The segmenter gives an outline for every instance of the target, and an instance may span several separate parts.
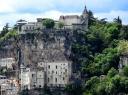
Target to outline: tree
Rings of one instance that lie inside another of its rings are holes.
[[[120,40],[118,44],[118,47],[117,48],[119,53],[122,54],[128,54],[128,41],[126,40]]]
[[[96,20],[96,18],[94,18],[93,12],[89,10],[88,13],[88,20],[89,24],[88,22],[89,27],[94,24],[94,23]]]
[[[59,21],[58,26],[60,29],[64,27],[64,23],[60,22]]]
[[[123,25],[119,36],[122,40],[123,39],[128,40],[128,25]]]
[[[43,21],[43,25],[48,29],[49,29],[53,28],[55,24],[54,20],[50,19],[46,19]]]
[[[7,22],[5,26],[4,26],[2,31],[1,32],[0,37],[4,36],[5,34],[9,32],[9,24]]]
[[[122,21],[119,16],[118,17],[114,19],[114,22],[118,24],[118,29],[120,30],[122,27]]]
[[[127,66],[123,68],[123,74],[128,77],[128,66]]]
[[[67,85],[65,89],[65,90],[68,94],[69,95],[82,95],[82,86],[81,85],[69,84],[71,85]]]
[[[110,77],[114,77],[117,73],[118,75],[118,71],[116,69],[112,68],[108,71],[108,74],[106,74]]]
[[[117,24],[122,24],[122,21],[119,16],[116,18],[114,18],[114,22],[119,23]]]
[[[107,18],[104,18],[100,20],[101,25],[102,24],[106,24],[107,23],[106,19],[107,21]]]

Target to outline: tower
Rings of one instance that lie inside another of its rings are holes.
[[[88,30],[88,12],[86,6],[86,4],[83,12],[81,16],[81,20],[82,28],[86,30]]]
[[[86,6],[86,4],[83,12],[82,15],[83,18],[86,18],[88,16],[88,12]]]

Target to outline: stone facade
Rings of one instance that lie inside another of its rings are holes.
[[[38,89],[39,87],[43,88],[45,84],[46,85],[49,87],[64,87],[71,82],[70,81],[70,80],[72,72],[72,63],[69,59],[70,52],[71,46],[70,42],[72,38],[71,35],[72,34],[71,31],[56,31],[49,30],[47,31],[42,31],[44,32],[36,37],[36,34],[33,34],[34,37],[35,35],[36,40],[34,41],[30,38],[28,38],[29,36],[32,37],[32,33],[31,35],[30,33],[26,38],[24,36],[27,34],[24,34],[23,38],[25,41],[25,42],[24,46],[21,46],[22,51],[23,51],[21,55],[22,57],[22,61],[24,61],[20,63],[24,63],[24,66],[31,68],[30,72],[29,70],[27,71],[31,74],[27,75],[29,76],[30,83],[28,83],[30,87],[29,89],[37,87]],[[20,43],[22,43],[24,42],[24,40],[22,40],[23,42]],[[25,75],[25,72],[22,73]],[[25,80],[24,82],[26,82]],[[23,82],[22,84],[24,84]]]
[[[3,67],[12,68],[12,65],[15,64],[16,64],[16,60],[13,58],[1,58],[0,61],[0,66]]]
[[[44,27],[42,22],[39,22],[37,19],[37,22],[29,22],[24,25],[21,27],[21,31],[22,33],[27,32],[31,32],[29,33],[43,29]]]
[[[38,63],[38,67],[37,68],[39,69],[34,70],[30,70],[30,68],[24,67],[25,66],[21,65],[21,72],[20,76],[21,82],[21,90],[26,89],[41,88],[42,88],[46,85],[51,88],[52,87],[64,87],[70,83],[70,80],[72,72],[72,68],[71,63],[64,61],[66,62],[62,61],[64,62],[54,62],[44,63],[42,62]]]
[[[125,66],[128,66],[128,55],[122,55],[121,57],[120,55],[119,67],[119,69],[121,69]]]
[[[88,27],[88,13],[85,5],[85,8],[81,16],[76,15],[72,15],[60,16],[60,17],[59,21],[63,23],[64,23],[64,28],[69,29],[85,29],[85,31]]]
[[[13,79],[9,79],[5,76],[0,76],[0,86],[1,90],[0,88],[1,95],[18,95],[19,87],[19,85],[17,85],[17,81]]]
[[[70,83],[71,71],[71,63],[67,62],[50,62],[52,63],[48,63],[47,66],[47,86],[52,87],[64,87],[68,84]]]
[[[21,86],[21,90],[29,89],[38,88],[43,88],[45,84],[44,81],[44,76],[45,78],[44,73],[44,71],[42,70],[32,70],[29,68],[22,65],[20,67],[21,71],[20,76],[21,83],[20,81]]]
[[[31,88],[43,88],[45,84],[45,75],[43,70],[34,70],[32,71],[31,72]]]
[[[21,86],[21,90],[28,89],[32,88],[31,87],[31,75],[30,68],[27,68],[22,65],[20,66],[21,74],[20,72],[20,77],[21,83],[20,81]]]
[[[44,75],[46,75],[45,82],[46,80],[46,85],[50,87],[64,87],[68,84],[69,84],[72,71],[71,73],[72,69],[71,64],[71,62],[65,61],[66,62],[63,61],[61,62],[52,62],[44,63],[42,62],[38,63],[38,67],[43,68],[46,74]]]
[[[81,23],[81,19],[80,16],[74,15],[71,15],[67,16],[60,16],[60,17],[59,21],[63,23],[64,23],[64,28],[65,28],[68,29],[66,28],[72,29],[73,28],[73,24],[80,24]]]

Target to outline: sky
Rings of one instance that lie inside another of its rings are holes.
[[[85,5],[86,5],[88,10],[91,10],[94,14],[96,18],[97,16],[100,20],[102,18],[106,18],[110,21],[111,21],[115,18],[119,16],[120,16],[121,20],[122,18],[123,24],[128,24],[128,0],[0,0],[0,30],[1,30],[3,26],[7,23],[11,26],[15,24],[17,20],[22,19],[29,21],[36,21],[36,18],[51,18],[57,20],[58,20],[60,15],[70,15],[72,14],[81,15],[81,14],[84,9]]]

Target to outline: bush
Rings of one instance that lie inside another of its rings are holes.
[[[43,25],[48,29],[49,29],[53,28],[55,24],[54,20],[50,19],[46,19],[43,21]]]

